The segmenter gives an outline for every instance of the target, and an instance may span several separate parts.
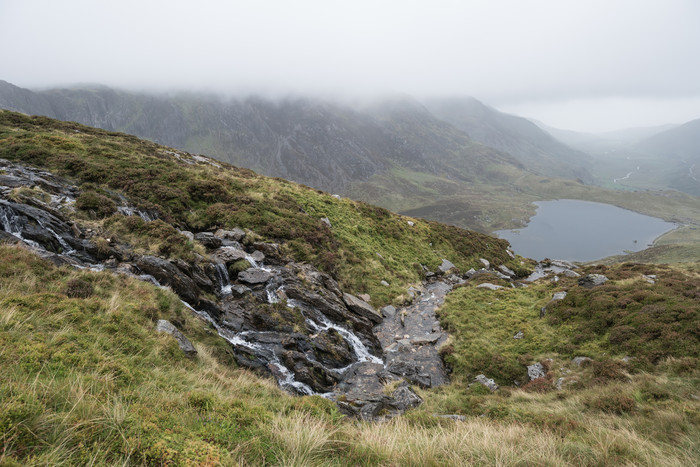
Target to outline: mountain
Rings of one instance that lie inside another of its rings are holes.
[[[640,151],[658,156],[683,160],[693,163],[700,162],[700,119],[697,119],[659,133],[639,141],[635,147]]]
[[[50,119],[0,110],[0,419],[1,465],[395,465],[542,464],[569,465],[697,465],[700,457],[700,402],[697,397],[700,349],[700,280],[693,265],[679,268],[638,263],[595,266],[553,261],[542,264],[514,255],[504,240],[447,225],[398,215],[376,206],[350,200],[128,135]],[[547,278],[524,280],[533,269]],[[403,104],[390,109],[395,122]]]
[[[626,148],[644,139],[676,127],[678,125],[670,124],[647,127],[636,127],[599,133],[589,133],[563,129],[555,128],[538,121],[532,120],[535,124],[558,140],[570,146],[591,154]]]
[[[592,161],[590,156],[578,150],[573,149],[554,138],[527,119],[498,111],[473,98],[450,98],[448,99],[433,99],[426,102],[427,108],[437,117],[446,121],[467,133],[470,138],[483,144],[506,152],[514,156],[527,167],[546,175],[567,178],[580,179],[588,183],[592,182],[593,178],[589,171]]]
[[[503,209],[502,199],[514,199],[514,180],[526,180],[532,172],[526,163],[509,153],[478,142],[453,124],[436,116],[425,105],[407,97],[392,98],[357,107],[305,98],[271,100],[258,97],[224,99],[216,96],[186,94],[168,95],[141,94],[94,86],[32,92],[4,82],[0,85],[0,106],[32,114],[40,114],[131,134],[187,151],[208,154],[220,160],[357,199],[373,202],[396,211],[424,210],[430,218],[452,222],[462,226],[487,231],[514,225],[511,220],[517,216]],[[562,171],[587,181],[589,175],[576,169]],[[507,134],[510,147],[517,147],[518,134]],[[565,166],[551,161],[547,164],[538,164],[540,168]],[[507,129],[499,127],[503,136]],[[484,193],[498,194],[486,197]]]
[[[289,179],[322,189],[343,192],[351,182],[366,180],[395,166],[423,172],[469,178],[471,171],[490,164],[521,165],[513,158],[475,143],[463,133],[434,117],[420,105],[407,99],[383,102],[374,106],[370,112],[359,112],[349,107],[318,100],[300,98],[275,101],[254,97],[226,100],[211,96],[195,95],[158,96],[125,92],[103,87],[57,89],[33,93],[3,82],[0,86],[0,107],[82,123],[110,130],[122,131],[188,151],[205,152],[223,161],[257,170],[267,175]]]

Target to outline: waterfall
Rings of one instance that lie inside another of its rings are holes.
[[[313,389],[304,383],[296,381],[292,372],[280,362],[279,358],[271,351],[266,349],[260,344],[249,342],[242,337],[245,333],[236,334],[222,327],[206,312],[197,310],[186,302],[181,302],[189,309],[209,323],[216,329],[219,335],[233,345],[246,348],[256,353],[256,355],[270,353],[271,357],[268,361],[268,366],[273,366],[282,377],[278,377],[278,384],[284,388],[292,388],[301,394],[308,395],[314,394]]]
[[[223,263],[215,263],[215,266],[217,274],[217,278],[219,279],[220,291],[220,295],[230,295],[232,292],[232,288],[230,283],[230,279],[226,265]]]
[[[0,204],[0,222],[2,222],[3,230],[21,239],[22,223],[20,218],[16,215],[12,209],[4,205]]]
[[[310,327],[316,331],[324,331],[332,329],[339,333],[352,349],[359,362],[368,362],[380,364],[384,364],[383,360],[371,354],[367,348],[355,334],[349,330],[328,320],[324,315],[319,313],[317,317],[320,325],[306,316],[306,322]],[[287,301],[287,306],[291,308],[297,307],[303,311],[305,307],[298,301],[291,299]]]

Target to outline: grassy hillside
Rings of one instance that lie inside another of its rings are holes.
[[[299,261],[308,261],[334,275],[342,287],[357,293],[369,293],[374,304],[387,303],[400,296],[408,284],[420,282],[423,275],[421,264],[434,271],[445,257],[463,270],[478,266],[479,257],[517,269],[522,266],[506,254],[507,242],[477,233],[442,224],[395,215],[382,208],[346,199],[338,199],[322,192],[283,180],[260,176],[249,170],[178,152],[125,134],[112,133],[75,124],[3,111],[0,115],[0,157],[45,168],[75,180],[92,198],[83,200],[88,212],[91,205],[106,206],[106,211],[92,214],[94,224],[104,239],[121,237],[138,247],[166,256],[194,257],[194,246],[175,229],[198,231],[238,227],[249,229],[264,239],[281,243],[285,253]],[[157,212],[163,222],[144,225],[124,225],[139,222],[114,213],[121,193],[141,208]],[[383,279],[389,287],[380,284]],[[330,226],[321,219],[328,219]]]
[[[537,320],[538,307],[556,287],[546,283],[529,288],[486,292],[469,286],[459,289],[444,307],[442,320],[455,332],[452,340],[453,384],[430,391],[420,391],[424,405],[400,418],[381,424],[356,423],[341,417],[333,403],[317,396],[292,397],[279,390],[273,382],[236,368],[226,344],[203,322],[189,314],[174,294],[128,277],[57,267],[16,246],[0,246],[0,362],[5,370],[0,388],[0,436],[4,442],[0,457],[1,465],[462,465],[466,464],[523,465],[696,465],[700,457],[700,375],[696,356],[697,346],[682,351],[678,358],[664,356],[651,366],[646,358],[626,364],[616,359],[627,350],[609,342],[605,330],[578,342],[575,333],[561,331],[586,322],[567,309],[587,310],[585,304],[628,289],[642,271],[631,267],[607,272],[615,282],[602,290],[573,295],[572,299],[549,311],[551,319]],[[560,392],[536,383],[519,389],[503,388],[493,394],[478,384],[469,386],[469,369],[485,352],[504,356],[479,370],[496,372],[500,361],[506,369],[543,359],[549,370],[547,381],[562,374],[568,380]],[[194,359],[185,358],[172,337],[154,332],[156,319],[172,320],[192,341],[199,352]],[[568,360],[576,353],[602,358],[580,368]],[[648,289],[671,300],[676,289],[662,284]],[[653,271],[677,284],[680,272],[663,269]],[[435,413],[464,414],[465,422],[436,418]],[[511,332],[522,328],[526,337],[514,347]],[[566,311],[573,324],[567,328],[557,321]],[[698,280],[694,272],[687,278],[697,294]],[[693,298],[676,297],[679,303]]]

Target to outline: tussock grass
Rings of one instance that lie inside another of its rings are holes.
[[[426,404],[387,423],[360,423],[342,418],[332,402],[317,396],[298,398],[283,393],[273,382],[232,366],[225,344],[207,324],[189,314],[172,293],[126,277],[54,267],[18,247],[0,246],[0,361],[3,371],[0,387],[0,465],[12,465],[438,465],[696,465],[700,457],[700,373],[694,359],[672,358],[661,361],[652,373],[633,372],[622,380],[546,393],[532,393],[505,388],[494,394],[473,390],[456,374],[452,385],[420,393]],[[186,359],[170,336],[154,333],[155,319],[171,319],[193,342],[199,353],[195,360]],[[67,282],[78,278],[94,285],[94,294],[84,298],[70,298],[62,292]],[[632,409],[617,413],[606,410],[618,393],[634,401]],[[591,366],[573,370],[567,377],[592,380],[595,368]],[[435,418],[434,413],[460,413],[468,416],[465,422]]]

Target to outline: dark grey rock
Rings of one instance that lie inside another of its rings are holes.
[[[164,332],[169,334],[174,337],[177,341],[180,348],[188,357],[193,357],[197,354],[196,350],[189,340],[176,328],[173,324],[166,320],[160,320],[157,322],[156,331],[159,332]]]
[[[359,315],[364,317],[377,324],[382,321],[382,316],[369,304],[365,301],[348,293],[343,293],[343,300],[349,309]]]
[[[592,288],[603,284],[609,280],[606,276],[599,274],[589,274],[578,280],[579,285],[585,288]]]
[[[389,305],[381,309],[381,311],[382,315],[386,318],[393,318],[396,313],[396,309],[393,305]]]
[[[510,277],[513,277],[517,274],[512,270],[508,268],[508,267],[504,265],[501,265],[497,268],[504,274],[505,274]]]
[[[195,305],[198,303],[199,289],[193,279],[188,276],[174,264],[167,260],[152,256],[145,255],[136,258],[134,264],[137,268],[144,273],[152,276],[162,285],[168,286],[188,303]]]
[[[250,268],[243,271],[239,272],[238,276],[238,280],[245,283],[253,285],[262,284],[267,282],[271,279],[272,275],[271,273],[265,270],[258,268]]]
[[[392,393],[392,398],[391,405],[400,411],[403,412],[411,408],[419,406],[423,401],[421,397],[416,394],[413,390],[412,391],[406,382],[400,384],[398,388]]]
[[[199,242],[206,247],[210,249],[213,249],[221,247],[222,243],[221,239],[214,236],[214,234],[210,232],[200,232],[195,234],[194,235],[194,239]]]

